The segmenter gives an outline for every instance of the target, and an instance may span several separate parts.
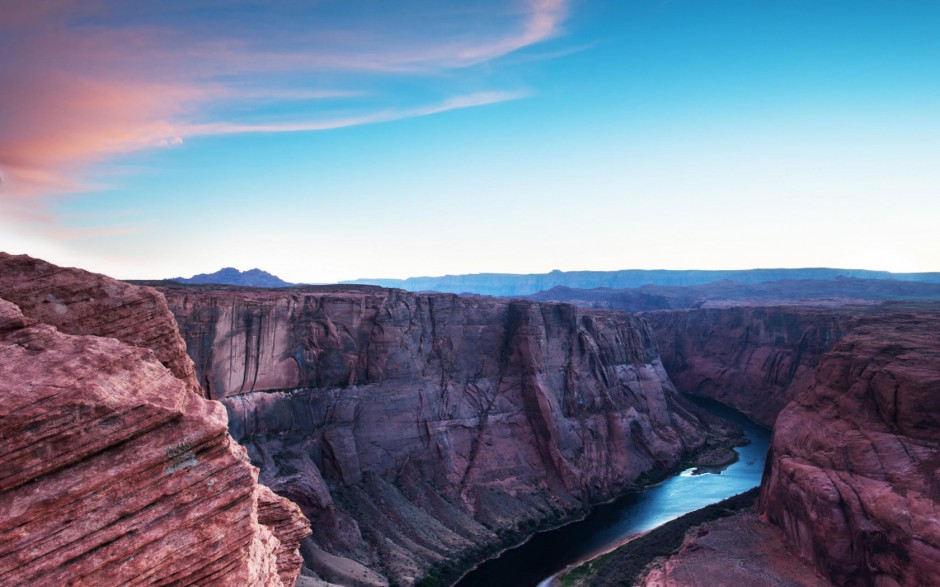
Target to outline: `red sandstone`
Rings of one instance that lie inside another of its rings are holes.
[[[821,362],[814,383],[778,416],[760,500],[762,513],[770,522],[782,528],[788,541],[836,584],[921,586],[940,584],[940,338],[940,317],[935,313],[913,312],[889,316],[851,331]]]

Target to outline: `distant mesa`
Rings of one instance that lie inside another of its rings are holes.
[[[290,287],[298,284],[287,282],[270,273],[256,268],[245,271],[240,271],[230,266],[213,273],[195,275],[189,278],[178,277],[167,280],[187,284],[216,284],[251,287],[274,288]]]
[[[496,296],[526,296],[560,286],[579,289],[610,288],[615,289],[636,288],[648,285],[688,287],[730,280],[743,285],[785,280],[831,280],[841,278],[873,279],[940,283],[940,273],[893,273],[881,271],[829,268],[803,268],[797,269],[705,270],[641,270],[637,269],[613,271],[558,271],[541,274],[510,274],[488,273],[431,277],[412,277],[405,279],[360,279],[343,283],[382,286],[416,292],[429,291],[452,293],[469,293]]]

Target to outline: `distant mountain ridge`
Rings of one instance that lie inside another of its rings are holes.
[[[787,280],[828,280],[840,278],[887,279],[933,283],[940,283],[940,273],[893,273],[885,271],[827,268],[800,268],[793,269],[709,270],[641,270],[637,269],[613,271],[554,271],[543,274],[510,274],[488,273],[431,277],[413,277],[405,279],[360,279],[342,282],[348,284],[375,285],[412,291],[433,291],[451,293],[471,293],[496,296],[525,296],[560,286],[581,289],[590,289],[602,287],[614,289],[635,288],[647,285],[670,286],[698,286],[725,280],[748,284]]]
[[[270,288],[290,287],[297,284],[287,282],[272,274],[256,268],[245,271],[241,271],[231,267],[227,267],[213,273],[195,275],[191,278],[175,277],[168,280],[186,284],[216,284],[240,286]]]
[[[633,312],[733,305],[783,305],[791,303],[817,303],[882,302],[887,300],[908,301],[940,300],[940,283],[928,283],[890,279],[837,278],[832,280],[785,280],[752,284],[743,284],[731,281],[721,281],[699,286],[669,286],[647,285],[636,288],[615,289],[607,288],[579,289],[560,286],[528,296],[533,300],[564,302],[584,307],[601,308]]]

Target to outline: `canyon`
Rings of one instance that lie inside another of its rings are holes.
[[[358,285],[310,286],[275,289],[161,283],[156,290],[26,257],[0,254],[0,464],[0,580],[11,585],[31,582],[264,584],[312,586],[448,585],[473,565],[539,530],[581,517],[592,505],[641,486],[710,449],[734,442],[735,429],[695,408],[682,393],[718,399],[775,431],[756,507],[689,530],[676,553],[652,563],[640,582],[649,585],[716,585],[733,576],[756,585],[930,585],[938,580],[940,568],[940,304],[927,301],[834,300],[740,301],[635,314],[558,302],[405,291]],[[575,291],[572,299],[589,306],[597,301]]]
[[[318,286],[275,291],[216,286],[196,288],[168,285],[161,288],[179,324],[202,386],[229,409],[231,435],[245,445],[265,484],[300,505],[313,524],[313,535],[302,545],[309,577],[345,584],[410,584],[427,576],[453,582],[468,565],[540,528],[580,515],[591,504],[635,487],[642,475],[667,470],[729,432],[682,401],[662,367],[647,321],[618,312],[579,309],[569,305],[443,294],[418,294],[367,286]]]
[[[659,342],[664,364],[679,389],[725,402],[774,428],[773,437],[757,508],[689,530],[682,547],[671,555],[654,561],[639,583],[653,587],[728,584],[768,585],[933,585],[940,579],[940,508],[940,473],[940,304],[925,302],[892,302],[869,305],[814,305],[810,303],[773,307],[736,307],[647,312]]]

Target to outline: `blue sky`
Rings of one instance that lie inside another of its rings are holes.
[[[686,1],[378,2],[257,3],[179,2],[143,10],[137,2],[0,2],[6,16],[0,28],[0,103],[0,249],[128,278],[156,278],[213,271],[223,266],[261,267],[294,282],[458,273],[640,268],[724,268],[834,266],[902,271],[940,271],[940,164],[940,6],[935,2]]]

